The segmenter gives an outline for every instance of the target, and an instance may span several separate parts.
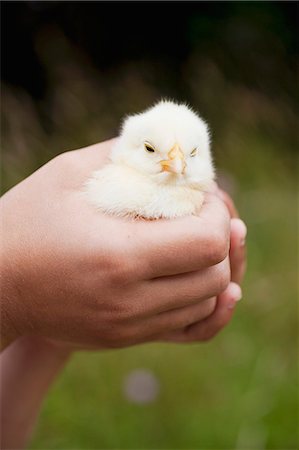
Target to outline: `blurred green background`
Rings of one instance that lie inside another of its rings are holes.
[[[52,388],[46,401],[30,448],[35,449],[284,449],[298,449],[298,311],[297,158],[298,150],[297,119],[298,89],[296,75],[298,60],[298,2],[172,2],[160,3],[2,2],[2,193],[59,153],[107,139],[117,134],[120,122],[124,114],[140,111],[163,96],[189,102],[208,122],[212,130],[214,153],[221,185],[231,193],[248,227],[248,269],[243,289],[244,293],[231,324],[210,343],[192,345],[154,344],[116,351],[76,354]]]

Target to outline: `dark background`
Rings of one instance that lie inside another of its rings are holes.
[[[274,94],[276,85],[273,72],[277,69],[278,55],[268,53],[269,42],[287,58],[290,70],[294,69],[298,41],[296,31],[298,8],[298,3],[285,2],[123,2],[33,2],[2,2],[2,77],[5,81],[24,88],[37,98],[43,98],[49,85],[45,68],[35,48],[36,35],[45,27],[55,27],[62,31],[72,45],[79,46],[88,56],[92,64],[101,71],[115,69],[124,62],[145,59],[160,65],[162,70],[166,70],[165,78],[171,72],[169,92],[177,88],[185,100],[185,88],[181,75],[182,66],[194,48],[199,51],[203,57],[215,52],[215,58],[230,79]],[[289,80],[282,79],[285,85]]]
[[[217,137],[234,121],[249,114],[256,115],[256,108],[263,118],[256,117],[259,129],[268,135],[274,130],[285,152],[296,152],[295,115],[298,99],[296,80],[296,67],[298,59],[298,37],[296,30],[299,4],[295,2],[1,2],[1,30],[3,111],[3,147],[7,148],[5,143],[9,126],[11,95],[25,108],[30,108],[38,122],[40,138],[51,139],[58,132],[63,135],[66,144],[61,148],[44,146],[43,154],[36,155],[33,146],[29,171],[68,147],[82,146],[117,134],[120,121],[124,114],[140,110],[162,97],[186,101],[197,108],[216,131],[215,153],[218,158]],[[4,174],[4,189],[12,185]],[[100,116],[103,125],[95,123]]]
[[[188,346],[154,344],[118,351],[76,354],[51,392],[44,406],[32,448],[105,448],[152,449],[181,448],[277,450],[298,448],[298,372],[297,359],[298,337],[297,285],[298,269],[297,177],[298,159],[298,87],[296,70],[298,66],[298,2],[1,2],[2,93],[1,110],[2,192],[7,190],[59,153],[103,140],[116,135],[123,115],[142,110],[162,97],[186,101],[209,122],[212,132],[212,145],[219,181],[232,195],[248,228],[248,269],[243,288],[243,298],[229,327],[210,343]],[[139,405],[126,390],[127,377],[139,369],[150,375],[158,387],[158,395]]]

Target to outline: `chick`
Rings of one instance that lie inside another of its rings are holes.
[[[210,149],[209,133],[207,124],[194,112],[184,104],[179,104],[169,101],[162,101],[144,112],[127,117],[123,125],[120,136],[111,153],[109,163],[101,169],[95,172],[85,185],[89,200],[94,206],[105,213],[121,216],[143,217],[147,219],[172,218],[199,213],[204,197],[204,191],[209,190],[214,179],[214,169]]]

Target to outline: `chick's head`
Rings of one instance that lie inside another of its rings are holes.
[[[198,183],[209,178],[213,178],[213,166],[210,151],[210,143],[208,126],[200,117],[185,105],[162,101],[151,108],[142,113],[130,116],[124,122],[120,138],[112,154],[113,161],[127,166],[153,178],[159,183],[176,182],[180,184]]]

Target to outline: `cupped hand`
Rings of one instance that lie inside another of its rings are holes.
[[[227,207],[217,194],[208,194],[199,217],[187,217],[174,220],[144,221],[127,220],[105,215],[95,210],[88,202],[84,194],[83,185],[92,172],[100,168],[106,160],[113,142],[109,141],[80,150],[64,153],[49,162],[2,197],[1,206],[3,217],[2,226],[5,240],[2,251],[2,276],[3,280],[2,323],[3,342],[7,344],[21,336],[30,335],[58,340],[79,348],[107,348],[122,347],[155,340],[160,336],[206,323],[206,327],[214,330],[216,324],[207,325],[217,313],[221,304],[227,300],[233,256],[229,255],[231,223]]]

